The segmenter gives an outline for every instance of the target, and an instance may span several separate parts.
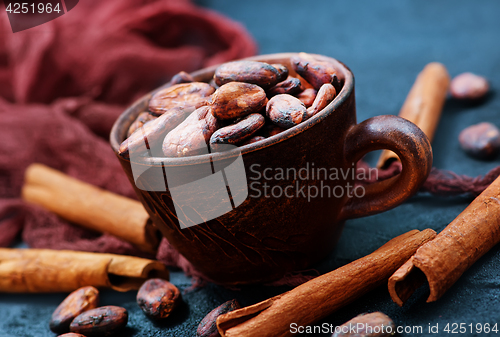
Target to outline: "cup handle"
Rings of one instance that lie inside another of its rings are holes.
[[[347,135],[344,149],[345,157],[348,163],[356,163],[366,154],[372,151],[386,149],[393,151],[398,155],[402,163],[402,172],[396,176],[389,179],[366,186],[364,196],[360,198],[352,197],[342,209],[340,216],[341,220],[366,216],[386,211],[399,205],[419,190],[429,174],[432,166],[432,151],[430,143],[424,132],[411,122],[401,117],[390,115],[384,115],[371,118],[350,128]]]

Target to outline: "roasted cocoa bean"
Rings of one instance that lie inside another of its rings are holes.
[[[291,58],[291,62],[293,69],[317,90],[319,90],[322,85],[326,83],[331,83],[339,93],[344,80],[343,74],[332,64],[328,62],[317,61],[314,58],[307,54],[301,53],[300,56],[294,56]]]
[[[288,77],[287,79],[281,82],[270,88],[267,92],[269,96],[274,96],[280,94],[287,94],[294,95],[300,92],[301,88],[301,82],[299,79],[292,77]]]
[[[109,336],[114,334],[126,326],[128,319],[128,313],[126,309],[118,306],[104,306],[87,311],[81,314],[74,319],[70,326],[70,331],[83,334],[88,337],[101,336]]]
[[[242,146],[255,143],[262,140],[266,139],[266,137],[262,136],[255,136],[247,140],[242,143],[241,142],[241,147]]]
[[[57,336],[60,337],[87,337],[83,335],[82,334],[74,333],[73,333],[67,333]]]
[[[260,87],[253,84],[238,82],[231,82],[221,86],[213,95],[211,104],[212,108],[212,113],[217,119],[224,120],[234,119],[245,116],[251,113],[257,112],[265,106],[267,98],[264,90]]]
[[[217,68],[214,75],[215,83],[220,86],[230,82],[243,82],[257,85],[265,89],[269,88],[278,83],[281,76],[278,70],[272,66],[266,63],[254,61],[235,61],[222,64]]]
[[[392,336],[396,330],[395,325],[391,318],[381,312],[374,312],[372,313],[367,313],[357,316],[339,327],[332,337],[381,337]]]
[[[152,115],[148,112],[143,112],[138,115],[138,116],[135,121],[131,124],[128,130],[127,137],[130,137],[135,131],[141,127],[146,123],[158,117],[156,117]]]
[[[238,301],[234,299],[229,301],[228,301],[217,307],[207,314],[200,323],[197,329],[197,337],[215,337],[220,336],[217,328],[216,321],[219,316],[235,310],[240,308]]]
[[[317,94],[317,90],[316,90],[313,88],[309,88],[304,90],[297,95],[297,97],[300,101],[304,103],[304,104],[307,108],[311,106],[312,106]]]
[[[285,65],[281,64],[271,64],[271,66],[272,66],[278,71],[279,75],[278,79],[278,83],[283,81],[287,79],[289,74],[289,70],[288,69]]]
[[[500,130],[494,125],[488,122],[484,122],[464,128],[459,136],[459,141],[462,148],[467,154],[480,159],[490,159],[497,155],[500,151]]]
[[[208,153],[208,146],[209,140],[213,133],[220,127],[220,122],[212,115],[210,106],[203,106],[193,112],[181,123],[166,135],[162,148],[164,155],[168,157],[181,157]]]
[[[162,154],[161,147],[163,140],[167,134],[183,121],[193,112],[192,108],[186,108],[176,107],[169,110],[157,118],[146,123],[121,144],[119,150],[119,154],[127,158],[130,156],[130,151],[143,151],[150,150],[152,156],[159,156]]]
[[[173,76],[171,80],[170,79],[170,84],[173,85],[184,83],[189,83],[194,82],[194,78],[189,74],[184,71],[180,71],[180,72]]]
[[[305,105],[297,98],[293,96],[285,94],[281,94],[273,97],[269,101],[267,105],[266,111],[267,115],[273,123],[283,128],[287,129],[301,123],[303,121],[307,118],[307,111]]]
[[[96,308],[99,302],[99,291],[95,288],[91,286],[87,286],[76,290],[70,294],[63,301],[56,309],[53,313],[49,324],[50,330],[56,333],[64,333],[69,331],[70,324],[75,317],[88,310]]]
[[[223,145],[233,145],[237,144],[249,138],[259,130],[265,123],[265,119],[260,113],[253,113],[241,119],[241,120],[234,124],[221,128],[214,132],[210,139],[210,146],[215,151],[222,151],[225,149],[229,149],[231,148]]]
[[[196,109],[200,107],[208,104],[210,100],[209,96],[213,94],[215,90],[211,85],[201,82],[194,82],[190,83],[177,84],[163,89],[155,93],[150,100],[149,105],[149,109],[152,114],[158,116],[175,107]]]
[[[450,92],[453,97],[457,99],[464,100],[478,100],[484,98],[487,94],[489,90],[489,84],[487,80],[483,77],[474,74],[469,72],[466,72],[454,77],[450,84]]]
[[[155,278],[146,281],[140,288],[137,294],[137,302],[139,306],[146,315],[156,320],[168,317],[172,311],[178,304],[181,298],[180,292],[176,286],[166,280]]]
[[[307,119],[313,116],[325,108],[336,96],[336,91],[332,84],[327,83],[323,85],[318,92],[312,106],[307,109]]]

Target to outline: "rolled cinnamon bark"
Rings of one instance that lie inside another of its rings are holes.
[[[419,248],[415,254],[391,276],[388,283],[389,291],[394,302],[402,306],[415,290],[427,281],[431,292],[426,302],[437,301],[459,278],[470,266],[500,241],[500,176],[482,193],[453,221],[431,241]]]
[[[106,191],[78,180],[41,164],[32,164],[27,169],[25,175],[25,181],[22,191],[22,198],[31,203],[37,204],[55,213],[61,217],[82,226],[96,231],[113,235],[131,243],[143,251],[154,254],[159,244],[159,233],[150,220],[146,211],[140,202]]]
[[[129,256],[71,251],[61,250],[62,251],[43,249],[16,249],[0,248],[0,292],[17,293],[70,292],[84,286],[92,286],[100,288],[110,288],[119,291],[137,290],[146,279],[159,277],[165,279],[169,279],[169,272],[163,264],[157,261]]]
[[[435,62],[427,64],[418,76],[409,93],[398,115],[416,124],[426,135],[431,142],[439,121],[450,83],[450,78],[446,68],[440,63]],[[377,168],[384,168],[394,160],[399,160],[398,156],[393,152],[388,150],[384,150],[381,155],[377,164]]]
[[[217,322],[219,333],[224,337],[253,337],[274,337],[291,335],[290,324],[295,323],[299,326],[309,325],[329,315],[341,307],[346,305],[371,290],[387,281],[388,277],[412,255],[421,245],[435,237],[436,233],[430,229],[422,231],[414,230],[399,236],[390,241],[371,254],[305,283],[290,291],[254,305],[233,311],[218,317]]]

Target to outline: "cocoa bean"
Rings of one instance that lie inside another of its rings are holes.
[[[149,105],[149,109],[152,114],[158,116],[175,107],[196,109],[209,103],[209,96],[214,93],[215,89],[207,83],[199,82],[194,82],[188,83],[177,84],[163,89],[155,93],[150,100]]]
[[[81,314],[74,319],[70,326],[70,331],[83,334],[88,337],[101,336],[109,336],[114,334],[126,326],[128,319],[128,313],[126,309],[118,306],[104,306],[87,311]]]
[[[287,79],[283,81],[278,83],[274,86],[270,88],[267,92],[269,96],[274,96],[280,94],[288,94],[293,95],[298,93],[301,89],[301,82],[299,79],[292,77],[288,77]]]
[[[238,82],[231,82],[221,86],[213,95],[211,104],[212,108],[212,113],[217,119],[226,120],[242,117],[254,112],[258,112],[265,105],[267,97],[265,91],[260,87],[253,84]]]
[[[454,77],[450,84],[450,92],[453,97],[457,99],[464,100],[479,100],[485,97],[489,90],[489,84],[487,80],[483,77],[474,74],[469,72],[466,72]]]
[[[130,126],[127,133],[127,137],[130,137],[135,131],[141,127],[146,123],[156,118],[156,117],[152,115],[148,112],[141,112],[136,119]]]
[[[303,102],[306,107],[310,107],[313,103],[315,99],[318,91],[313,88],[307,88],[297,95],[297,98],[301,101]]]
[[[169,110],[157,118],[146,123],[140,128],[138,129],[120,145],[119,154],[127,158],[129,157],[131,151],[150,150],[152,156],[161,155],[161,144],[166,135],[180,123],[185,120],[188,115],[193,112],[192,108],[175,107]]]
[[[464,128],[459,136],[459,141],[462,148],[467,154],[480,159],[490,159],[497,155],[500,151],[500,130],[494,125],[490,123],[484,122]]]
[[[391,318],[381,312],[375,312],[371,313],[367,313],[359,315],[335,329],[339,332],[333,333],[332,337],[386,337],[394,335],[395,331],[395,325]]]
[[[255,136],[247,140],[242,143],[241,142],[241,147],[242,146],[255,143],[262,140],[266,139],[266,137],[262,136]]]
[[[266,111],[267,115],[273,123],[283,128],[287,129],[296,125],[304,121],[307,117],[307,111],[305,105],[297,98],[293,96],[286,94],[283,94],[272,97],[269,101],[267,105]]]
[[[181,123],[167,134],[163,142],[162,150],[165,156],[170,157],[179,157],[195,155],[208,153],[208,149],[207,145],[212,134],[220,127],[220,122],[212,115],[210,106],[203,106],[193,112]]]
[[[225,149],[229,149],[231,148],[223,145],[227,144],[234,145],[243,141],[249,138],[261,128],[265,123],[265,119],[260,113],[254,113],[243,118],[236,123],[219,129],[213,133],[210,139],[210,146],[215,151],[222,151]]]
[[[139,306],[146,315],[156,320],[168,317],[172,311],[179,303],[181,296],[177,287],[171,283],[165,280],[154,278],[146,281],[140,288],[137,294],[137,302]]]
[[[87,337],[83,335],[82,334],[74,333],[73,333],[67,333],[57,336],[60,337]]]
[[[315,100],[314,100],[312,105],[307,110],[307,119],[313,116],[325,108],[336,96],[336,91],[332,84],[327,83],[327,84],[322,85],[316,96]]]
[[[184,83],[189,83],[194,82],[194,78],[189,74],[183,71],[180,71],[180,72],[173,76],[171,80],[170,79],[170,84],[173,85]]]
[[[238,301],[234,299],[229,301],[228,301],[219,306],[214,309],[203,318],[199,325],[197,329],[197,337],[216,337],[220,335],[217,329],[216,321],[219,316],[235,310],[240,308]]]
[[[221,86],[230,82],[243,82],[257,85],[265,89],[269,88],[278,83],[281,76],[278,70],[272,66],[266,63],[254,61],[234,61],[232,62],[224,63],[215,70],[214,78],[217,85]]]
[[[87,286],[76,290],[67,296],[56,309],[53,313],[49,324],[50,330],[56,333],[63,333],[69,331],[70,324],[75,317],[88,310],[96,308],[99,302],[99,291],[95,288],[91,286]]]
[[[291,58],[291,62],[293,69],[317,90],[319,90],[322,85],[326,83],[331,83],[339,93],[344,80],[343,74],[332,64],[328,62],[317,61],[312,57],[301,52],[300,56],[294,56]]]
[[[278,71],[279,75],[278,79],[278,83],[283,81],[287,79],[289,74],[289,70],[288,69],[285,65],[281,64],[271,64],[271,66],[272,66]]]

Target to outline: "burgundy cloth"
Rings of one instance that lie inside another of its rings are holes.
[[[107,140],[112,125],[123,109],[135,99],[165,82],[173,75],[182,70],[190,72],[211,65],[256,54],[256,44],[242,26],[214,12],[196,7],[187,0],[84,0],[65,15],[40,26],[13,34],[5,14],[0,17],[0,246],[8,246],[20,238],[33,248],[72,249],[76,250],[125,254],[145,256],[130,244],[109,235],[95,233],[73,225],[38,207],[25,204],[19,197],[26,167],[33,162],[42,163],[82,180],[124,196],[135,198],[133,190],[113,153]],[[183,268],[188,275],[197,275],[191,265],[163,240],[159,251],[161,260],[167,264]]]

